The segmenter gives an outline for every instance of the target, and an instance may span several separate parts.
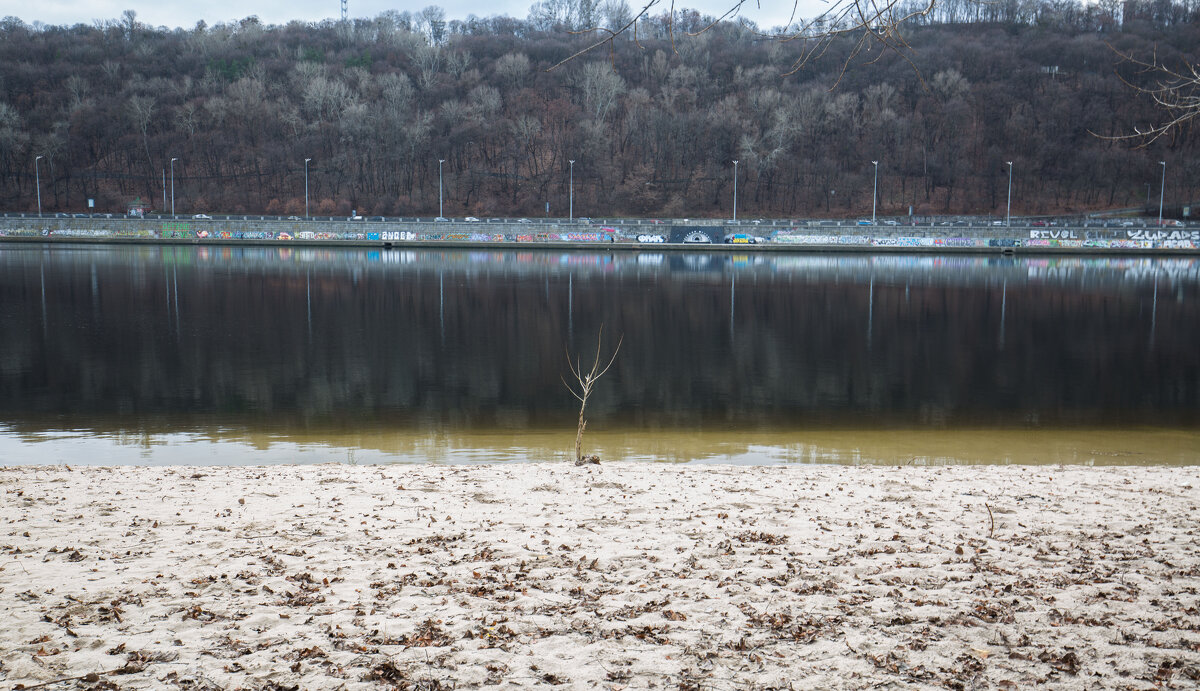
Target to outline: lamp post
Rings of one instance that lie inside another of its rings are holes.
[[[42,211],[40,193],[40,171],[38,162],[44,157],[39,155],[35,159],[35,174],[37,193],[38,214],[39,218],[42,216]]]
[[[574,160],[569,160],[570,167],[569,198],[569,220],[573,220],[573,168]]]
[[[738,176],[737,172],[738,168],[738,160],[733,160],[732,162],[734,166],[733,191],[733,211],[732,220],[737,221],[737,182]]]
[[[1165,189],[1165,161],[1160,161],[1160,165],[1162,166],[1162,179],[1160,185],[1160,205],[1158,219],[1158,223],[1161,228],[1162,223],[1163,207],[1163,201]]]
[[[175,218],[175,206],[174,183],[173,165],[177,158],[170,158],[171,184],[171,204],[172,218]]]
[[[1011,201],[1012,179],[1012,161],[1008,161],[1007,164],[1009,169],[1008,199],[1006,217],[1006,227],[1011,227]]]
[[[872,162],[874,166],[874,184],[873,189],[872,212],[872,225],[874,225],[876,220],[877,194],[878,166],[878,160],[873,160]]]
[[[444,159],[439,159],[439,218],[444,217],[443,208],[443,189],[442,166]]]
[[[308,164],[313,159],[309,158],[304,159],[305,183],[305,212],[306,220],[311,220],[309,213],[309,194],[308,171]]]

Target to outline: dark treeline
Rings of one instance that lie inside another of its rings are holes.
[[[1200,198],[1199,136],[1194,126],[1145,148],[1107,139],[1165,119],[1152,102],[1119,79],[1147,80],[1120,59],[1121,52],[1179,67],[1200,63],[1200,2],[949,1],[903,31],[912,51],[869,50],[850,59],[854,39],[839,40],[803,70],[787,76],[799,54],[798,44],[766,39],[748,22],[725,22],[694,38],[681,32],[704,26],[706,18],[688,10],[675,14],[673,47],[670,16],[651,17],[613,44],[550,69],[594,39],[568,32],[568,28],[620,21],[620,3],[598,7],[587,0],[546,0],[524,20],[504,17],[447,21],[438,7],[351,21],[264,26],[253,16],[238,23],[170,30],[141,25],[132,11],[119,20],[69,27],[31,27],[11,16],[0,23],[0,208],[35,210],[39,174],[43,209],[81,211],[92,198],[98,211],[122,211],[135,197],[169,209],[171,185],[179,212],[303,214],[306,158],[311,214],[432,215],[438,211],[440,167],[447,215],[543,215],[567,215],[570,160],[574,160],[575,215],[721,216],[732,208],[733,160],[738,160],[738,213],[747,216],[855,215],[869,212],[877,160],[880,213],[1004,213],[1011,160],[1014,213],[1038,213],[1157,204],[1162,160],[1167,162],[1166,204]]]

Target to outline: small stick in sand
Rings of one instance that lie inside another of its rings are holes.
[[[990,507],[985,501],[985,507],[988,511],[990,524],[989,529],[989,539],[992,539],[994,531],[994,518]]]

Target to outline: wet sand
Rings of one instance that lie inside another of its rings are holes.
[[[1200,683],[1200,552],[1195,531],[1200,499],[1196,467],[857,467],[797,465],[762,467],[536,463],[486,466],[12,467],[0,470],[0,688],[163,689],[318,689],[526,687],[605,688],[1008,688],[1111,689],[1196,688]]]

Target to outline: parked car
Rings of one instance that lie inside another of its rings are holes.
[[[201,213],[199,214],[195,214],[191,217],[194,219],[198,219],[211,220],[211,216]]]
[[[865,219],[861,219],[857,221],[856,225],[861,226],[870,226],[875,225],[873,221]]]
[[[470,216],[464,218],[464,221],[470,223],[475,223],[480,222],[480,219],[476,217]]]
[[[360,215],[353,215],[347,218],[347,220],[354,221],[360,221],[364,220],[364,217]]]
[[[894,219],[888,219],[883,221],[884,224],[890,226],[898,226],[900,225],[899,221],[898,221]]]
[[[287,220],[294,221],[298,221],[303,220],[301,217],[295,216],[291,216],[287,217]]]
[[[526,218],[518,218],[515,222],[520,223],[526,224],[531,223],[530,219]]]
[[[434,222],[449,222],[449,218],[439,216],[434,219]]]

